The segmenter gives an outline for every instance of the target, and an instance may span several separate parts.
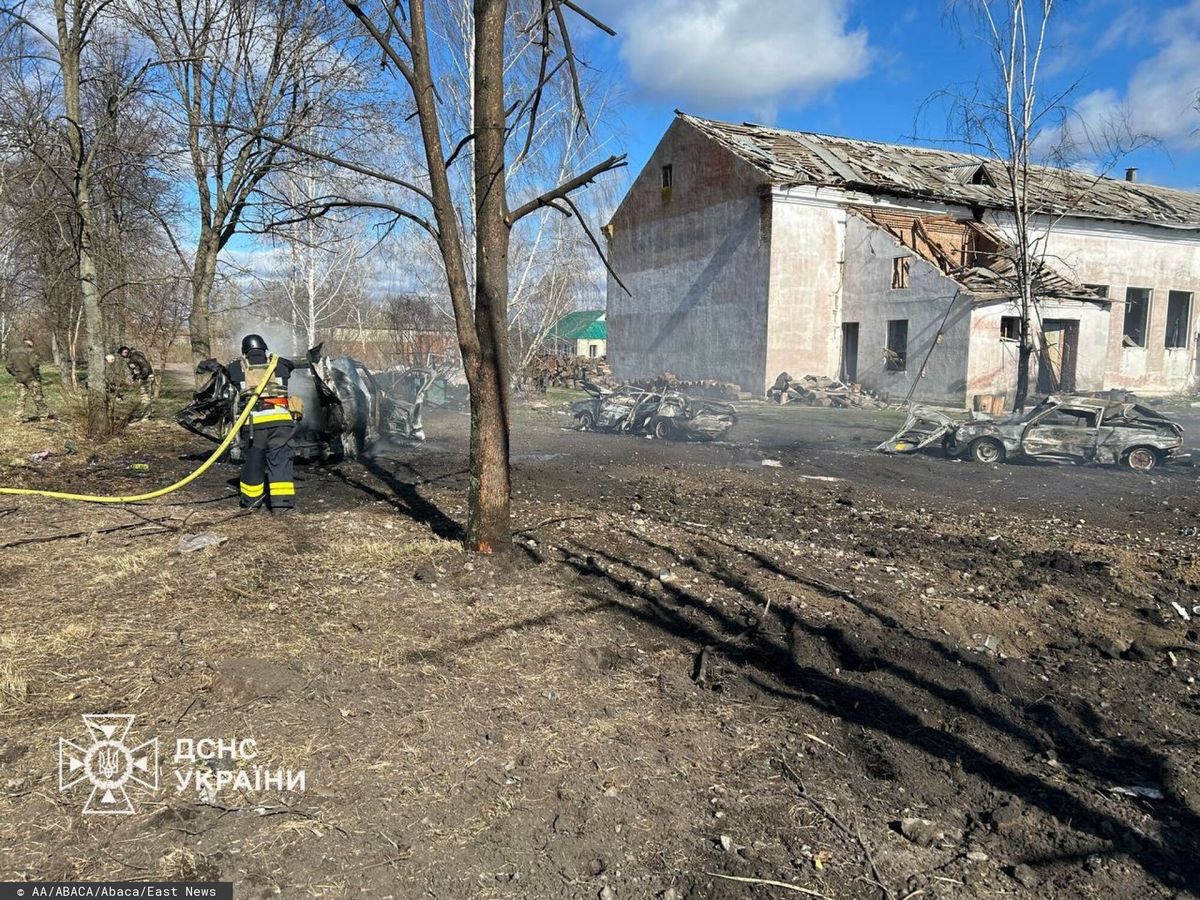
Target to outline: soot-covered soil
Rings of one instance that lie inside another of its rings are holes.
[[[171,502],[132,510],[13,500],[0,507],[0,879],[217,878],[237,882],[237,896],[684,898],[1149,897],[1195,896],[1200,817],[1197,588],[1200,584],[1197,479],[1191,468],[1147,476],[1072,467],[978,467],[931,457],[893,460],[867,452],[895,423],[888,413],[751,409],[726,445],[685,445],[568,431],[554,407],[520,411],[515,445],[517,550],[508,560],[464,555],[455,542],[464,518],[465,418],[449,411],[431,418],[427,446],[391,448],[368,461],[301,473],[302,514],[286,519],[236,515],[221,467]],[[58,737],[82,740],[82,713],[133,713],[141,740],[157,735],[164,750],[159,790],[133,788],[134,816],[83,816],[87,792],[58,790]],[[196,447],[165,425],[150,425],[135,444],[5,467],[1,481],[118,491],[185,472]],[[176,739],[253,736],[261,763],[307,772],[304,792],[223,789],[217,796],[177,791]],[[219,547],[180,554],[180,540],[204,532],[226,539]],[[29,434],[30,450],[60,448],[64,436],[54,429]]]

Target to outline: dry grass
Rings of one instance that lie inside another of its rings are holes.
[[[29,695],[29,680],[11,662],[0,663],[0,708],[26,703]]]
[[[457,543],[435,537],[421,538],[411,538],[391,535],[386,533],[378,536],[359,536],[351,535],[339,536],[326,545],[321,555],[330,564],[338,567],[367,572],[390,572],[401,566],[410,566],[460,553],[462,548]]]

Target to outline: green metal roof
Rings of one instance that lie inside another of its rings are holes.
[[[549,337],[561,340],[606,340],[607,331],[606,323],[603,319],[606,310],[586,310],[568,313],[561,317],[549,332]]]

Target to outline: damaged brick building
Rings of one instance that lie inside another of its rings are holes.
[[[781,373],[834,375],[895,397],[967,406],[975,395],[1011,394],[1015,386],[1020,312],[1016,301],[1003,166],[971,155],[711,121],[679,113],[606,228],[611,265],[631,291],[629,296],[611,279],[608,294],[609,359],[619,378],[653,377],[668,371],[682,378],[727,380],[759,394]],[[1136,183],[1067,170],[1039,168],[1031,173],[1031,192],[1046,214],[1039,219],[1036,297],[1037,350],[1031,382],[1041,392],[1124,388],[1158,395],[1190,388],[1195,375],[1196,327],[1194,293],[1200,281],[1200,194]]]

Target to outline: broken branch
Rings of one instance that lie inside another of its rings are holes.
[[[619,156],[614,155],[584,172],[564,182],[557,187],[536,197],[509,213],[507,220],[510,227],[523,218],[559,199],[564,199],[572,192],[591,183],[598,175],[627,166],[627,156],[623,154]]]
[[[568,204],[604,265],[607,271],[626,294],[631,298],[633,295],[610,264],[608,257],[591,230],[585,218],[569,196],[563,196],[562,201]]]
[[[708,876],[735,882],[771,886],[813,897],[828,899],[828,895],[785,882],[775,880],[749,877],[733,876],[712,872],[704,872]]]

